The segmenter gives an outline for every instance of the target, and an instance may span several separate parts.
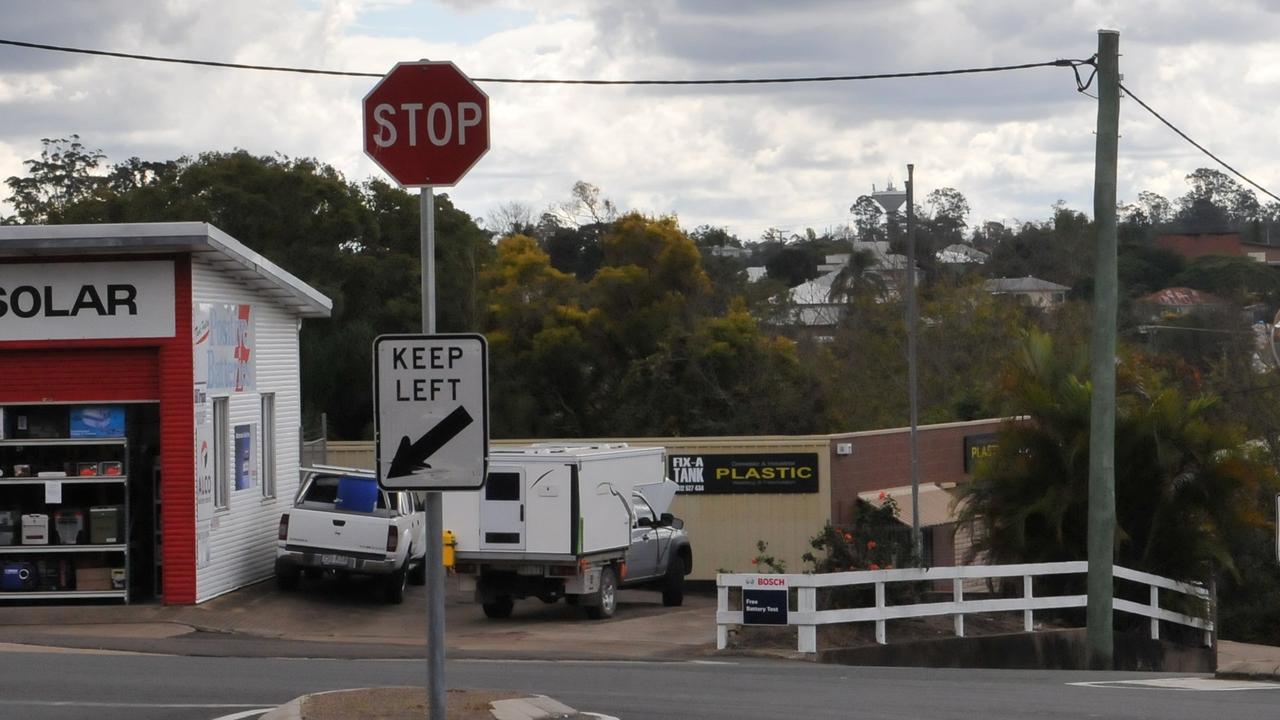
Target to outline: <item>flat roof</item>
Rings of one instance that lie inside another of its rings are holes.
[[[325,295],[214,226],[204,222],[175,222],[171,223],[145,223],[0,226],[0,258],[62,257],[87,254],[120,255],[163,253],[198,253],[222,271],[236,276],[252,288],[269,296],[305,318],[322,318],[331,316],[332,301]]]

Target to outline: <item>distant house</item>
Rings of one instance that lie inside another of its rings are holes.
[[[1052,308],[1064,302],[1069,287],[1028,276],[1024,278],[1003,278],[987,280],[984,286],[987,291],[994,295],[1008,295],[1017,297],[1022,303],[1039,308]]]
[[[939,250],[935,255],[938,262],[944,265],[953,266],[981,265],[986,263],[989,257],[988,253],[979,250],[967,244],[956,243]]]
[[[843,294],[838,294],[833,298],[832,289],[840,270],[830,270],[816,278],[790,289],[787,297],[792,307],[787,324],[794,326],[801,326],[809,328],[828,328],[833,326],[843,317],[846,298]]]
[[[1224,307],[1226,302],[1214,295],[1188,287],[1171,287],[1149,294],[1135,300],[1135,311],[1141,316],[1152,321],[1171,316],[1184,316],[1200,311]]]
[[[1155,242],[1156,246],[1176,253],[1189,259],[1209,255],[1220,255],[1248,257],[1272,265],[1280,265],[1280,247],[1243,241],[1239,232],[1200,232],[1185,234],[1165,234],[1157,236]]]
[[[790,309],[782,324],[805,329],[820,338],[828,337],[830,328],[836,325],[844,315],[846,303],[851,299],[846,292],[833,290],[841,273],[849,264],[854,254],[861,252],[870,253],[872,263],[863,271],[875,278],[884,289],[886,297],[897,297],[899,287],[905,285],[907,262],[906,256],[890,252],[888,241],[866,242],[855,241],[851,243],[853,252],[825,256],[824,263],[818,266],[819,276],[790,289],[787,299]]]
[[[749,249],[730,245],[725,245],[721,246],[711,246],[710,251],[711,255],[718,257],[741,258],[748,256],[751,252]]]
[[[767,276],[767,268],[763,266],[751,266],[746,268],[747,278],[749,282],[757,282],[766,278]]]

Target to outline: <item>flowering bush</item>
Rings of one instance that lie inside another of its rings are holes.
[[[905,527],[898,521],[899,507],[893,498],[881,492],[882,504],[878,507],[860,500],[855,508],[853,520],[849,525],[838,527],[829,524],[809,542],[814,551],[804,553],[803,559],[811,564],[813,572],[822,573],[862,570],[891,569],[910,557],[910,539]]]
[[[785,561],[779,560],[767,553],[768,544],[764,541],[758,540],[756,544],[757,548],[757,555],[751,560],[751,564],[756,572],[761,572],[775,574],[786,574],[786,565]]]

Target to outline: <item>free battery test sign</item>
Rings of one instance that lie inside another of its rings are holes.
[[[746,578],[742,591],[743,613],[743,625],[786,625],[788,621],[788,589],[786,577],[781,575],[759,575]]]
[[[488,453],[487,344],[483,336],[474,334],[439,334],[431,335],[383,335],[374,341],[375,437],[377,478],[382,487],[393,490],[444,490],[479,489],[484,483]]]

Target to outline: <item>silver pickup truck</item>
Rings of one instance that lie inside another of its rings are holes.
[[[402,602],[407,581],[421,586],[425,581],[425,516],[411,493],[383,491],[372,473],[364,470],[321,466],[302,470],[303,477],[293,508],[280,518],[274,576],[281,590],[296,590],[303,575],[316,578],[326,573],[342,575],[359,574],[381,576],[385,599],[393,604]]]

